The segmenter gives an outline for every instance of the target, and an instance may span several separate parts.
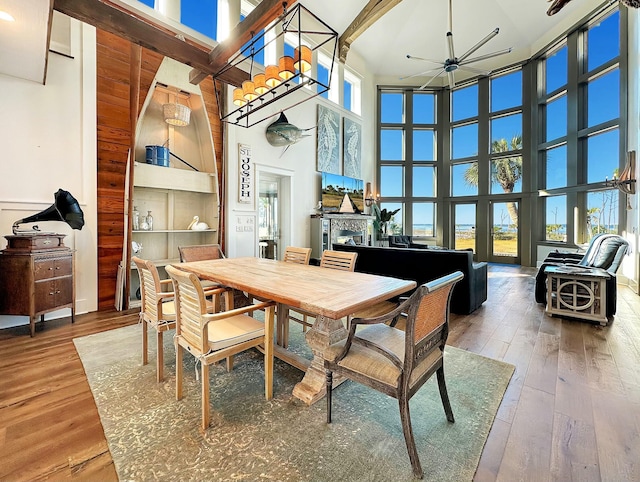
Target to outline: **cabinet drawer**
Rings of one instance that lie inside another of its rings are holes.
[[[72,271],[72,257],[57,258],[53,258],[34,260],[34,278],[36,281],[46,279],[63,276],[71,275]]]

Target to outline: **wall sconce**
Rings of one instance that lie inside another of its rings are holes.
[[[619,177],[615,177],[610,181],[605,177],[605,185],[608,187],[614,187],[626,194],[632,195],[636,193],[636,175],[635,171],[636,159],[636,151],[629,151],[627,154],[627,162],[622,172]]]
[[[379,197],[379,195],[374,196],[374,194],[371,189],[371,183],[367,181],[366,185],[365,200],[365,206],[370,207],[378,201]]]
[[[290,104],[286,107],[278,103],[277,110],[282,112],[329,90],[337,47],[338,33],[299,3],[290,10],[286,10],[287,3],[283,1],[284,13],[259,35],[255,37],[217,73],[213,76],[215,92],[221,120],[233,124],[244,127],[250,127],[273,116],[272,110],[260,113],[261,109],[270,105],[306,86],[316,87],[315,94],[288,98]],[[255,57],[279,37],[285,35],[288,43],[295,37],[294,56],[282,55],[276,65],[266,65],[265,70],[254,75],[253,68]],[[250,61],[249,75],[250,79],[234,89],[232,96],[234,108],[226,114],[223,91],[227,85],[218,79],[222,74],[246,61]],[[311,77],[313,52],[322,48],[331,60],[327,83]]]

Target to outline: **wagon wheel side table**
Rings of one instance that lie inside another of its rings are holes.
[[[547,288],[546,314],[575,318],[586,320],[595,321],[604,326],[608,324],[608,319],[606,315],[607,300],[606,283],[611,276],[607,271],[599,268],[589,268],[574,266],[549,266],[545,269]]]

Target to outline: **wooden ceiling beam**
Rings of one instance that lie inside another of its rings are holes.
[[[50,0],[49,3],[47,28],[45,54],[44,69],[42,83],[44,85],[46,84],[46,80],[48,69],[48,65],[49,55],[51,44],[51,40],[52,26],[54,11],[53,4],[53,0]]]
[[[205,76],[215,73],[209,66],[209,52],[195,45],[180,39],[171,31],[149,23],[142,19],[109,3],[98,0],[54,0],[54,9],[66,15],[123,38],[131,42],[195,68],[203,72]],[[234,68],[229,70],[218,79],[232,85],[240,86],[244,80],[249,80],[249,74],[240,69]]]
[[[351,44],[372,25],[390,10],[403,0],[370,0],[367,4],[343,33],[339,38],[338,43],[339,58],[340,62],[345,63]]]
[[[209,52],[209,71],[218,72],[228,61],[230,57],[241,49],[243,45],[250,41],[253,36],[265,28],[272,22],[284,13],[285,7],[290,7],[297,0],[262,0],[246,18],[242,21],[230,32],[229,37]],[[190,83],[197,84],[203,80],[207,76],[201,69],[196,68],[190,72]]]

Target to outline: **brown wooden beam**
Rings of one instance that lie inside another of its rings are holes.
[[[176,37],[175,33],[151,24],[132,14],[116,7],[115,5],[98,0],[54,0],[54,9],[71,17],[126,39],[131,42],[190,66],[198,69],[208,75],[215,73],[209,66],[209,53],[201,48]],[[234,68],[227,71],[219,80],[239,87],[243,80],[249,79],[249,75],[240,69]]]
[[[392,8],[403,0],[370,0],[367,4],[343,33],[339,38],[338,45],[339,55],[339,59],[342,63],[346,62],[346,58],[352,43],[358,37]]]
[[[48,69],[49,52],[50,52],[51,38],[53,15],[54,8],[53,7],[53,0],[49,0],[49,10],[47,30],[47,35],[45,51],[45,62],[42,83],[44,85],[46,84],[46,80]]]
[[[268,26],[274,20],[284,13],[285,4],[288,8],[297,0],[263,0],[248,16],[233,29],[228,38],[215,47],[209,54],[209,71],[217,72],[226,64],[231,56],[241,49],[241,47],[251,40],[253,36]],[[195,68],[190,74],[190,82],[197,85],[206,75],[203,70]]]

